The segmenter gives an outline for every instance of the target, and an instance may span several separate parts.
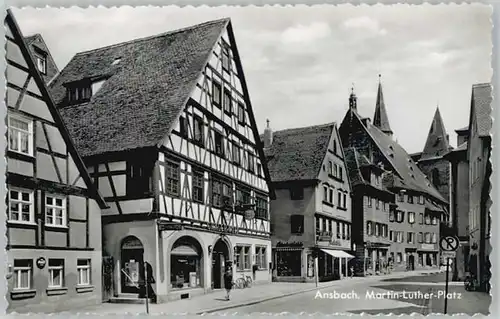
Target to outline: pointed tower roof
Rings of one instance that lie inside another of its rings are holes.
[[[392,130],[391,130],[384,101],[382,87],[380,80],[381,76],[379,73],[379,81],[377,97],[376,106],[375,112],[373,120],[373,124],[377,127],[383,132],[389,135],[392,135]]]
[[[429,132],[425,146],[421,156],[420,161],[422,160],[440,157],[449,152],[449,143],[448,138],[441,115],[438,106],[436,109],[433,120],[430,127]]]

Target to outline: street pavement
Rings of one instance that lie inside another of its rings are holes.
[[[178,315],[183,314],[254,314],[271,313],[310,314],[315,313],[330,314],[334,313],[403,314],[419,313],[417,314],[442,313],[444,305],[444,287],[443,274],[429,274],[422,271],[418,272],[395,273],[388,275],[362,278],[356,277],[333,282],[319,283],[318,289],[314,283],[274,283],[266,285],[256,285],[250,288],[233,290],[230,302],[224,299],[225,291],[218,291],[189,299],[181,300],[160,304],[152,304],[149,308],[150,314]],[[491,298],[484,293],[466,292],[463,288],[463,283],[450,283],[449,293],[455,293],[455,298],[448,301],[448,314],[459,313],[465,313],[471,315],[477,312],[487,314]],[[131,304],[112,304],[106,303],[96,307],[92,307],[66,312],[70,315],[76,313],[107,314],[145,314],[145,305]],[[413,296],[408,293],[413,291]],[[416,292],[421,293],[418,297]],[[429,294],[426,299],[425,293]]]

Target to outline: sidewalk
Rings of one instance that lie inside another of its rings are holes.
[[[423,275],[431,273],[436,271],[421,270],[423,271],[401,272],[378,276],[348,278],[343,280],[319,283],[317,288],[315,283],[272,283],[265,285],[257,285],[253,287],[245,289],[234,289],[231,293],[231,301],[225,301],[225,291],[221,290],[211,293],[189,299],[180,300],[159,304],[151,304],[149,307],[150,314],[160,314],[171,315],[211,313],[253,304],[315,290],[330,287],[344,287],[364,283],[371,283],[390,278],[401,278],[409,276]],[[145,313],[146,309],[145,304],[117,304],[105,303],[96,307],[88,308],[72,311],[72,313],[117,314],[136,314]]]

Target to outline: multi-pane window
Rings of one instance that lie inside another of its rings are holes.
[[[199,117],[194,117],[194,134],[193,138],[195,142],[199,144],[203,144],[204,142],[204,125],[203,120]]]
[[[248,170],[251,172],[255,172],[255,156],[253,154],[249,153],[248,154]]]
[[[48,283],[49,288],[59,288],[64,286],[64,259],[49,259],[48,266],[49,278],[49,285]]]
[[[192,183],[192,193],[193,199],[194,201],[203,203],[204,191],[204,172],[200,170],[195,169],[193,170]]]
[[[92,95],[92,88],[90,84],[90,83],[85,85],[81,84],[83,86],[74,86],[68,87],[67,96],[69,102],[79,102],[86,101],[90,99]]]
[[[304,216],[302,215],[291,215],[290,219],[291,227],[291,233],[294,234],[303,234],[304,232]]]
[[[231,114],[232,110],[232,99],[230,90],[224,89],[224,110],[226,113]]]
[[[267,269],[267,260],[266,247],[258,246],[256,246],[255,249],[255,253],[256,265],[257,265],[259,269]]]
[[[411,224],[415,223],[415,212],[408,212],[408,222]]]
[[[265,198],[258,196],[256,196],[256,218],[267,219],[268,217],[268,210],[267,201]]]
[[[13,275],[13,290],[24,290],[31,289],[33,276],[33,259],[20,259],[14,260]]]
[[[34,208],[33,191],[28,190],[14,189],[9,189],[9,220],[19,222],[34,222]]]
[[[250,270],[250,246],[236,246],[236,255],[235,253],[236,264],[237,270]]]
[[[240,124],[244,124],[245,122],[245,109],[244,105],[240,102],[238,104],[238,122],[239,120]]]
[[[179,163],[171,162],[172,161],[167,161],[166,166],[166,193],[170,195],[177,196],[180,194],[179,185],[180,187],[180,168]]]
[[[43,74],[46,74],[47,70],[46,55],[40,52],[41,53],[37,52],[35,53],[36,65],[37,69]]]
[[[223,136],[220,132],[216,131],[214,133],[215,151],[216,154],[222,157],[224,157],[224,149]]]
[[[33,154],[33,122],[30,120],[23,117],[12,114],[8,116],[8,140],[9,150],[32,156]]]
[[[222,207],[224,203],[223,200],[223,196],[228,196],[226,197],[232,198],[231,193],[231,185],[228,183],[221,180],[216,179],[212,179],[212,205],[216,207]]]
[[[232,147],[232,158],[234,163],[240,165],[241,163],[240,152],[240,148],[237,144],[233,142]]]
[[[250,190],[244,187],[238,186],[236,190],[236,204],[249,204],[251,201],[251,197]]]
[[[55,226],[67,226],[66,215],[66,202],[65,198],[51,195],[47,195],[45,203],[45,213],[46,217],[45,219],[46,225]]]
[[[91,261],[88,259],[78,259],[77,262],[77,267],[78,285],[90,285],[91,283]]]
[[[212,102],[215,106],[220,107],[221,103],[221,85],[217,82],[213,81],[212,84]]]
[[[224,43],[222,45],[222,64],[223,70],[228,71],[230,70],[231,61],[230,58],[230,49],[228,44]]]

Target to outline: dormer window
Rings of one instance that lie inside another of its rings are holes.
[[[68,101],[71,103],[84,102],[89,101],[92,95],[92,89],[90,83],[88,84],[81,84],[77,86],[68,87],[67,92]]]
[[[46,63],[47,59],[47,53],[41,50],[42,49],[35,48],[34,57],[35,55],[36,66],[39,71],[40,72],[45,75],[47,72],[47,67]]]

